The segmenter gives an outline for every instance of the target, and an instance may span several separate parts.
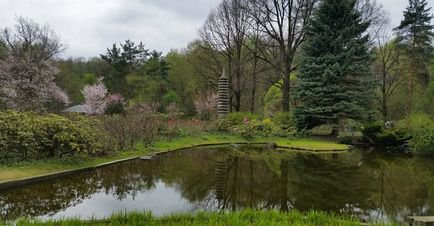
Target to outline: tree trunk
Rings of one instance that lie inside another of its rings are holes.
[[[285,69],[284,75],[281,77],[283,77],[282,92],[282,104],[283,104],[282,108],[284,112],[289,112],[290,110],[290,101],[291,103],[290,96],[290,79],[289,70]]]
[[[386,72],[383,72],[382,90],[382,110],[383,120],[385,124],[388,120],[388,116],[387,99],[386,82],[386,76],[387,76]]]
[[[251,92],[251,102],[250,109],[251,113],[254,113],[255,111],[255,101],[256,97],[255,99],[256,93],[256,76],[254,76],[253,82],[253,86]]]
[[[234,92],[235,101],[234,106],[236,112],[240,112],[241,110],[241,92],[239,91],[235,91],[237,92]]]
[[[414,66],[412,62],[411,63],[409,77],[408,86],[408,90],[409,92],[408,97],[407,114],[408,116],[411,115],[411,114],[413,110],[413,88],[414,70]]]

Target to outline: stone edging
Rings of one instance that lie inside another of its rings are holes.
[[[20,186],[39,182],[57,178],[77,173],[95,169],[106,166],[127,161],[148,157],[151,158],[155,156],[160,155],[166,153],[188,149],[202,147],[222,146],[229,145],[265,145],[273,142],[252,142],[254,143],[246,142],[238,142],[236,143],[224,143],[204,144],[196,145],[169,150],[162,151],[151,153],[144,157],[132,157],[100,164],[93,166],[70,170],[51,173],[43,175],[26,178],[15,180],[0,182],[0,191],[6,190],[12,188]],[[295,148],[280,146],[276,145],[275,147],[278,148],[292,150],[303,151],[317,153],[342,152],[352,149],[350,145],[348,150],[323,150],[319,151],[315,150],[300,148]]]

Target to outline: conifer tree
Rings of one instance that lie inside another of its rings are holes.
[[[316,11],[309,27],[305,43],[302,48],[299,77],[299,85],[296,91],[296,97],[300,103],[294,112],[298,129],[310,129],[318,125],[329,124],[337,125],[344,119],[362,120],[369,115],[372,98],[372,88],[370,72],[371,57],[369,51],[369,38],[366,32],[370,24],[362,21],[361,13],[355,7],[356,0],[324,0]]]
[[[409,5],[404,12],[404,17],[399,26],[395,28],[399,41],[407,52],[409,66],[408,71],[408,76],[407,80],[408,86],[408,98],[407,109],[410,114],[412,112],[413,92],[416,81],[424,87],[428,86],[430,79],[429,64],[433,54],[434,49],[432,45],[432,40],[434,37],[434,25],[431,24],[431,21],[434,17],[430,13],[431,8],[428,8],[426,0],[409,0]]]

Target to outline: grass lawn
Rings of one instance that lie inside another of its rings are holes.
[[[276,211],[266,211],[244,210],[245,211],[230,213],[201,213],[193,215],[188,214],[167,216],[159,218],[153,216],[149,213],[137,213],[121,214],[115,215],[108,219],[104,220],[95,220],[83,221],[71,219],[67,220],[43,222],[23,220],[17,225],[34,225],[61,226],[66,225],[70,226],[89,225],[138,225],[155,226],[165,225],[196,226],[203,225],[224,226],[229,225],[233,226],[252,225],[270,226],[303,225],[343,226],[352,225],[363,225],[359,220],[317,212],[311,212],[304,214],[294,211],[288,213],[284,213]],[[385,224],[377,224],[380,225],[387,225]]]
[[[329,141],[323,141],[311,139],[299,139],[291,140],[283,138],[260,138],[248,141],[241,137],[225,134],[202,134],[200,135],[176,138],[169,141],[161,141],[157,142],[151,147],[146,147],[142,144],[138,144],[135,151],[123,151],[107,157],[89,158],[78,160],[48,160],[22,163],[10,166],[0,166],[0,183],[13,180],[21,179],[59,172],[95,166],[113,161],[130,158],[140,157],[150,153],[156,152],[173,150],[182,148],[186,148],[198,145],[232,143],[255,142],[274,142],[283,147],[294,148],[309,149],[313,151],[347,150],[349,146],[334,143]]]

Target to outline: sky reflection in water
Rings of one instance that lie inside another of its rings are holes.
[[[355,215],[366,220],[378,220],[403,221],[407,215],[434,215],[434,164],[429,160],[357,151],[341,154],[301,154],[281,150],[271,152],[258,147],[244,147],[236,147],[199,148],[164,154],[150,161],[137,160],[122,163],[49,181],[0,192],[0,217],[4,219],[12,219],[25,216],[56,219],[65,217],[102,218],[119,212],[132,211],[149,211],[158,216],[172,213],[193,212],[200,210],[238,210],[244,208],[273,209],[288,210],[294,208],[304,212],[311,209]]]

